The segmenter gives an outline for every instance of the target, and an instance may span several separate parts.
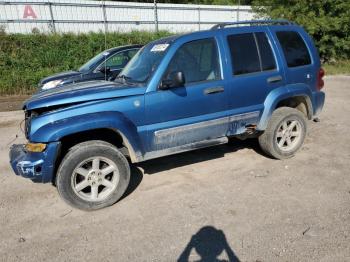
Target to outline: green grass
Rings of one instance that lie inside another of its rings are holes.
[[[340,60],[340,61],[329,63],[324,64],[323,66],[326,72],[326,75],[350,75],[350,60]]]
[[[43,34],[39,33],[31,34],[7,34],[0,30],[0,95],[22,95],[34,93],[39,80],[54,73],[78,68],[88,60],[105,49],[117,46],[131,44],[145,44],[154,40],[171,34],[167,32],[154,33],[142,31],[136,31],[128,33],[108,33],[106,36],[106,46],[104,33],[73,34]]]
[[[107,33],[105,47],[105,36],[103,32],[98,33],[78,34],[43,34],[39,33],[29,34],[6,34],[0,27],[0,95],[23,95],[32,94],[36,89],[37,84],[40,79],[55,73],[78,68],[88,60],[105,49],[121,45],[132,44],[144,44],[159,38],[170,35],[170,32],[164,32],[154,33],[142,31],[136,31],[128,33]],[[337,62],[325,64],[324,66],[327,75],[342,74],[350,74],[350,60],[341,60]]]

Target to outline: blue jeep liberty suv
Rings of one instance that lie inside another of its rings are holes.
[[[218,24],[209,30],[168,37],[147,44],[132,58],[114,82],[94,81],[73,84],[37,93],[24,103],[25,121],[25,133],[29,143],[22,145],[12,145],[10,152],[10,162],[16,174],[41,183],[51,182],[56,186],[61,197],[70,205],[85,210],[94,210],[114,204],[121,198],[128,186],[130,178],[129,164],[195,149],[227,143],[230,137],[257,137],[264,152],[274,158],[281,159],[292,157],[302,145],[307,132],[307,120],[312,120],[322,109],[326,97],[322,91],[324,71],[321,67],[318,53],[309,35],[299,26],[284,20],[265,20]]]

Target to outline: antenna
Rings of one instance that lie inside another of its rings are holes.
[[[107,23],[106,18],[104,14],[105,25],[104,28],[104,43],[105,45],[104,50],[108,49],[107,48],[107,30],[106,21]],[[106,63],[107,59],[105,55],[104,58],[104,68],[105,66],[104,71],[104,76],[106,82],[107,79],[107,69],[106,71],[107,67]],[[103,0],[103,5],[102,7],[105,15],[105,0]]]

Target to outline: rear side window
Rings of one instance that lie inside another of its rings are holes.
[[[260,32],[258,33],[253,33],[237,34],[228,36],[227,38],[230,49],[231,56],[231,60],[233,65],[233,74],[238,75],[259,72],[276,69],[276,64],[274,56],[269,42],[265,33]]]
[[[299,33],[292,31],[278,31],[280,32],[276,32],[277,37],[282,47],[282,48],[288,67],[296,67],[311,64],[311,60],[309,52],[304,41],[300,35]]]
[[[272,70],[276,69],[276,65],[273,53],[269,42],[265,33],[256,33],[255,35],[258,43],[259,51],[261,58],[262,67],[262,71]]]

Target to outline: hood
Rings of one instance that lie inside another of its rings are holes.
[[[23,109],[29,110],[41,108],[46,108],[54,106],[59,106],[67,104],[75,104],[90,101],[137,95],[144,94],[146,88],[133,85],[107,81],[101,81],[92,81],[66,85],[59,88],[55,88],[43,91],[39,91],[24,103]]]
[[[81,75],[81,73],[77,71],[65,71],[67,72],[63,72],[52,75],[45,78],[41,79],[39,83],[39,87],[40,87],[46,83],[55,80],[59,80],[64,79],[75,76],[80,75]]]

